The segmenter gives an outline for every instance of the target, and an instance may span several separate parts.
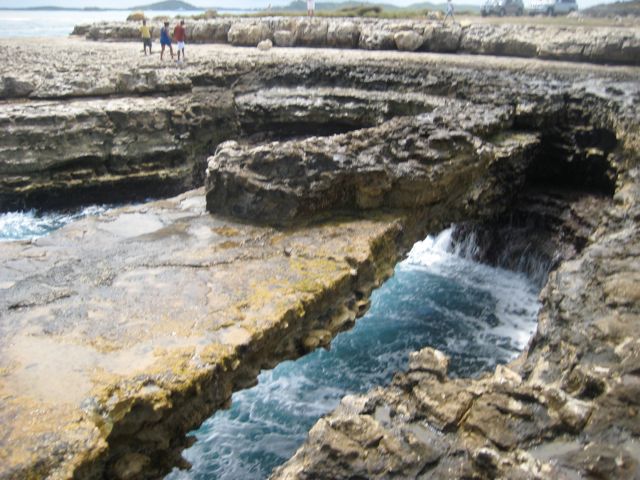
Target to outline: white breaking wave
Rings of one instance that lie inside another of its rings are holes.
[[[0,241],[30,240],[36,238],[41,237],[74,221],[87,216],[94,215],[98,215],[105,212],[110,207],[106,206],[90,206],[81,210],[70,212],[55,212],[39,214],[34,210],[13,212],[9,212],[0,214]]]
[[[480,264],[456,254],[451,239],[452,230],[448,230],[417,243],[404,261],[397,266],[393,277],[372,294],[371,308],[352,330],[340,334],[333,340],[330,350],[319,349],[295,361],[282,362],[275,369],[262,372],[255,387],[234,393],[230,410],[218,412],[207,420],[195,434],[198,440],[183,456],[194,466],[190,471],[173,470],[166,480],[208,480],[263,479],[268,477],[272,468],[290,458],[306,437],[309,428],[323,415],[335,408],[344,395],[366,391],[378,385],[388,384],[394,373],[406,369],[408,354],[426,346],[438,348],[450,356],[451,376],[475,375],[510,360],[524,347],[535,327],[538,308],[537,289],[524,275]],[[472,241],[465,248],[473,248]]]
[[[424,240],[416,243],[408,255],[407,259],[399,264],[400,268],[424,268],[439,276],[454,280],[465,289],[483,291],[495,299],[494,311],[484,313],[493,320],[494,325],[486,329],[486,333],[510,339],[514,350],[511,357],[515,357],[526,345],[535,330],[539,308],[538,290],[535,284],[524,274],[486,265],[464,258],[477,249],[472,239],[459,246],[454,246],[452,242],[452,228],[448,228],[435,237],[429,236]]]

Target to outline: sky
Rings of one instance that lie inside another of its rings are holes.
[[[70,7],[79,8],[90,7],[113,8],[124,8],[153,3],[160,0],[0,0],[0,8],[19,8],[50,5],[62,7]],[[290,4],[290,0],[184,0],[197,7],[210,8],[220,7],[227,8],[263,8],[270,3],[274,6]],[[419,2],[423,0],[370,0],[372,3],[376,2],[394,4],[400,6],[404,6]],[[609,3],[614,0],[577,0],[579,8],[585,8],[596,4]],[[463,4],[481,4],[484,0],[453,0],[454,4],[458,3]],[[444,3],[446,0],[428,0],[434,3]],[[316,0],[319,1],[331,1],[329,0]]]

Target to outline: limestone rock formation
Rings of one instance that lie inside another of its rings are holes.
[[[410,30],[411,31],[402,31],[398,32],[394,35],[394,39],[396,46],[398,50],[410,51],[414,51],[420,48],[424,42],[424,39],[421,35],[414,31]]]
[[[293,46],[294,42],[294,37],[292,33],[288,31],[284,30],[278,30],[274,32],[274,44],[279,47],[289,47]]]
[[[268,27],[268,25],[262,22],[256,22],[252,23],[233,23],[227,34],[228,42],[233,45],[244,46],[257,46],[262,40],[271,39],[272,34]]]
[[[468,25],[444,24],[439,20],[398,20],[355,18],[308,19],[301,17],[233,18],[222,17],[189,22],[187,28],[191,41],[202,43],[228,43],[239,46],[254,46],[267,38],[274,41],[276,32],[280,38],[278,45],[347,48],[359,48],[371,50],[421,50],[435,52],[461,52],[477,54],[505,55],[603,63],[640,64],[640,36],[637,28],[618,26],[613,27],[562,25],[534,25],[474,23]],[[138,25],[128,22],[76,26],[74,33],[92,40],[137,40],[139,36]],[[159,22],[154,28],[159,31]]]
[[[345,21],[343,22],[331,22],[328,27],[327,32],[327,46],[334,48],[357,48],[359,40],[360,32],[357,24],[351,21]]]
[[[192,191],[176,198],[117,209],[99,217],[89,217],[39,240],[5,243],[0,251],[0,319],[1,339],[0,417],[6,423],[1,444],[0,478],[121,478],[161,476],[180,462],[179,453],[186,443],[185,435],[218,408],[225,406],[234,390],[252,383],[262,367],[299,355],[318,342],[318,331],[325,331],[324,341],[351,324],[366,310],[366,296],[391,270],[405,244],[402,232],[410,238],[413,223],[396,216],[378,214],[286,232],[222,220],[205,212],[203,191]]]
[[[271,40],[267,39],[258,43],[257,48],[262,51],[266,51],[270,50],[273,46],[273,42]]]
[[[322,47],[327,44],[327,40],[328,24],[325,22],[318,22],[312,19],[308,20],[303,20],[296,24],[293,31],[294,39],[294,45],[301,46]]]
[[[367,296],[413,241],[456,221],[477,221],[495,233],[533,202],[540,218],[550,222],[549,234],[571,244],[559,258],[545,288],[538,332],[527,351],[514,363],[476,379],[448,379],[446,357],[430,349],[411,355],[409,369],[388,388],[345,399],[341,408],[314,427],[307,444],[279,474],[286,477],[457,477],[554,478],[568,472],[623,478],[637,477],[638,291],[639,99],[638,69],[510,58],[419,54],[395,51],[274,49],[268,53],[224,45],[190,45],[187,65],[142,56],[139,45],[62,40],[20,41],[20,58],[7,58],[0,68],[2,90],[0,144],[3,194],[23,200],[30,191],[65,191],[58,198],[72,203],[83,190],[105,185],[99,199],[120,202],[142,176],[160,193],[165,179],[194,179],[205,170],[205,160],[223,140],[210,170],[209,208],[262,221],[295,221],[295,229],[258,226],[204,212],[204,190],[91,218],[33,242],[10,242],[0,248],[1,416],[6,429],[0,440],[0,477],[154,478],[179,464],[186,433],[216,409],[227,405],[231,392],[251,384],[260,368],[320,346],[367,308]],[[338,43],[386,42],[399,32],[414,31],[437,49],[459,49],[471,27],[429,28],[424,22],[312,20],[298,36],[299,19],[249,19],[234,30],[225,18],[202,31],[239,39],[288,31],[290,40],[322,38]],[[632,52],[636,33],[620,28],[616,52]],[[581,59],[563,39],[553,56]],[[15,41],[0,40],[3,50],[16,50]],[[553,189],[561,189],[570,200],[558,201]],[[95,36],[113,34],[105,27],[95,27]]]
[[[500,160],[514,163],[513,170],[524,171],[533,157],[536,136],[523,134],[511,135],[506,130],[493,144],[490,136],[509,128],[509,111],[452,102],[427,114],[394,120],[373,128],[338,136],[268,144],[252,148],[242,147],[235,142],[223,143],[209,160],[206,183],[207,207],[210,211],[267,223],[286,223],[325,211],[371,209],[386,207],[407,209],[418,208],[445,201],[453,202],[473,189],[474,183],[487,176],[490,165]],[[485,138],[477,136],[481,131]]]
[[[210,143],[216,144],[216,138],[226,138],[233,127],[233,106],[229,96],[218,90],[213,89],[194,94],[152,99],[137,98],[34,102],[27,106],[7,104],[0,106],[0,123],[5,134],[0,137],[0,208],[5,209],[26,204],[46,203],[48,207],[101,200],[108,190],[114,199],[141,198],[162,193],[183,191],[199,182],[203,172],[199,158],[207,154]]]
[[[543,307],[539,327],[526,354],[509,366],[503,366],[477,380],[447,379],[444,354],[427,348],[411,356],[408,372],[397,375],[389,388],[375,390],[365,395],[345,398],[336,410],[313,427],[305,444],[287,464],[275,472],[273,479],[346,478],[357,476],[371,478],[470,478],[570,478],[576,474],[588,477],[596,472],[604,478],[635,479],[640,475],[640,463],[637,458],[638,412],[639,405],[637,360],[640,347],[633,332],[637,325],[638,292],[637,225],[627,214],[638,216],[637,196],[631,211],[620,202],[594,214],[609,217],[609,228],[596,230],[585,250],[552,273],[543,293]]]
[[[316,136],[329,135],[376,126],[395,117],[402,116],[410,116],[430,112],[446,103],[441,97],[417,93],[381,92],[366,89],[352,88],[320,87],[310,88],[301,86],[292,88],[282,87],[266,88],[238,94],[234,99],[242,133],[247,136],[261,135],[266,137],[284,139],[308,136],[310,131]]]

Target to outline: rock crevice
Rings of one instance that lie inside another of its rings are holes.
[[[22,78],[6,82],[1,105],[0,165],[2,209],[19,199],[37,199],[40,206],[81,198],[83,188],[121,202],[140,176],[159,192],[164,180],[174,180],[182,189],[202,181],[208,167],[208,189],[87,219],[33,242],[10,242],[0,250],[0,395],[0,417],[8,427],[1,441],[0,477],[151,478],[179,464],[186,433],[227,402],[233,390],[251,385],[259,369],[322,345],[366,310],[369,291],[384,278],[411,243],[454,222],[480,222],[491,239],[513,217],[538,220],[548,229],[535,240],[553,268],[542,294],[544,304],[535,338],[517,362],[478,379],[449,379],[443,354],[427,349],[412,357],[411,368],[389,387],[347,400],[313,429],[307,443],[277,475],[288,478],[418,477],[560,477],[575,472],[633,479],[638,467],[631,447],[637,440],[637,385],[639,133],[637,69],[514,59],[355,50],[319,50],[273,49],[267,54],[225,46],[191,45],[187,66],[173,69],[131,52],[131,45],[70,41],[78,49],[65,72],[56,67],[51,45],[24,44],[23,58],[38,59],[30,68],[5,67]],[[121,59],[157,74],[127,76]],[[359,33],[357,42],[387,41],[385,35]],[[356,29],[326,30],[346,43]],[[100,76],[91,55],[98,55],[109,72]],[[561,195],[540,186],[557,177]]]

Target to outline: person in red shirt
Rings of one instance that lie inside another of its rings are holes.
[[[179,24],[175,26],[173,34],[173,40],[177,42],[177,56],[178,62],[180,62],[180,56],[182,51],[182,57],[183,61],[186,60],[185,54],[185,50],[186,32],[184,25],[184,20],[181,20]]]

